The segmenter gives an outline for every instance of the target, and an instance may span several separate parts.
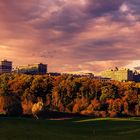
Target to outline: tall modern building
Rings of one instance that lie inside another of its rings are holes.
[[[17,73],[28,74],[34,74],[32,75],[37,74],[46,74],[47,72],[47,64],[43,64],[42,63],[38,64],[33,64],[25,66],[20,66],[16,69]]]
[[[4,60],[0,62],[0,74],[7,73],[13,72],[12,71],[12,62],[10,61]]]
[[[116,68],[115,70],[108,70],[101,73],[101,76],[105,78],[111,78],[112,80],[123,81],[132,81],[133,79],[133,71],[132,71],[128,69],[120,69]]]

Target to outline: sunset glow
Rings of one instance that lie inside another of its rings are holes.
[[[48,63],[48,70],[52,72],[90,72],[97,73],[108,68],[119,67],[128,67],[132,68],[136,66],[140,66],[140,46],[139,48],[140,40],[140,12],[139,8],[140,4],[140,0],[116,0],[118,1],[110,0],[0,0],[0,59],[8,59],[14,62],[14,66],[21,65],[25,65],[31,63]]]

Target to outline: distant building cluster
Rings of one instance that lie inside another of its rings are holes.
[[[133,70],[125,69],[121,69],[115,68],[114,70],[110,69],[112,70],[107,70],[102,72],[101,75],[103,78],[110,78],[110,79],[122,82],[125,81],[134,81],[139,82],[140,80],[140,74],[137,73],[132,71]]]
[[[21,74],[34,74],[32,75],[37,74],[42,74],[42,75],[47,73],[47,64],[41,64],[43,63],[37,64],[33,64],[25,66],[22,66],[16,67],[13,71],[12,66],[12,61],[4,60],[0,62],[0,74],[7,73],[15,72]]]
[[[33,64],[25,66],[20,66],[15,69],[16,72],[20,74],[23,74],[21,73],[26,74],[42,74],[42,75],[47,73],[47,64],[43,64],[41,63],[39,64]]]
[[[104,82],[108,81],[112,81],[113,80],[122,82],[131,81],[140,82],[140,73],[137,71],[133,71],[129,69],[118,69],[117,67],[114,69],[103,71],[101,74],[101,76],[96,76],[92,73],[73,74],[67,73],[61,73],[53,72],[47,73],[47,69],[48,68],[47,64],[40,63],[38,64],[30,64],[26,66],[20,66],[16,67],[13,71],[12,65],[12,61],[4,60],[2,61],[0,61],[0,74],[6,73],[10,73],[12,72],[20,74],[26,74],[37,75],[37,74],[41,75],[46,74],[46,73],[50,75],[51,76],[58,76],[62,75],[76,77],[84,77],[99,80]]]

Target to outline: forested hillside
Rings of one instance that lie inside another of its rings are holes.
[[[140,83],[130,82],[120,82],[114,81],[108,82],[104,82],[88,78],[77,78],[70,76],[58,76],[56,77],[47,75],[41,76],[43,75],[33,75],[35,76],[29,75],[8,74],[4,74],[0,76],[0,112],[8,115],[12,115],[31,114],[32,112],[32,108],[34,104],[39,102],[43,102],[44,108],[45,110],[65,112],[72,113],[77,113],[95,116],[98,117],[109,117],[130,116],[140,116]]]

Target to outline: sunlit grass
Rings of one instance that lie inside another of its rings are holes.
[[[0,140],[140,140],[140,118],[76,118],[64,120],[37,120],[29,118],[5,118],[1,117],[0,120]]]
[[[140,118],[137,118],[134,117],[130,118],[94,118],[86,119],[82,119],[74,122],[86,122],[99,121],[107,120],[114,121],[140,121]]]

